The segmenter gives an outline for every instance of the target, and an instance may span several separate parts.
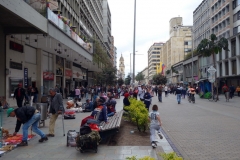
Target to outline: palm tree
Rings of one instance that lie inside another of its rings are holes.
[[[219,53],[221,54],[222,49],[226,51],[230,51],[228,49],[228,41],[227,39],[223,37],[219,40],[217,42],[217,38],[215,34],[211,34],[210,37],[210,39],[203,39],[200,43],[197,48],[197,52],[203,56],[205,57],[209,57],[212,56],[213,58],[213,62],[214,66],[212,67],[216,68],[216,64],[215,55]],[[218,98],[218,87],[216,82],[216,80],[214,85],[217,89],[217,100]],[[213,92],[213,84],[212,86],[212,94]],[[215,72],[215,77],[217,77],[216,74]]]

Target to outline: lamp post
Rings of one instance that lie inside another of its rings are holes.
[[[133,53],[130,53],[130,74],[131,78],[133,78],[132,75],[131,62],[131,54]],[[137,51],[136,51],[134,52],[139,52]],[[135,53],[135,55],[136,55],[136,54]]]
[[[136,29],[135,31],[136,27],[136,0],[134,2],[134,28],[133,43],[133,83],[135,83],[135,33]]]

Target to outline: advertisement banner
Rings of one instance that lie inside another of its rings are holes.
[[[65,76],[68,77],[72,77],[72,71],[70,70],[65,70]]]
[[[28,68],[24,68],[24,87],[27,88],[28,86]]]
[[[54,80],[54,73],[50,72],[43,72],[43,80]]]

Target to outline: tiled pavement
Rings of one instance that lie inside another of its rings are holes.
[[[226,102],[223,96],[220,96],[220,101],[216,102],[211,102],[204,99],[200,99],[196,95],[196,103],[194,104],[188,102],[187,99],[183,99],[180,105],[177,104],[176,97],[173,95],[169,95],[167,98],[163,97],[163,103],[159,104],[156,99],[156,97],[154,102],[160,105],[160,112],[161,118],[163,122],[163,127],[168,136],[183,156],[185,159],[200,160],[222,160],[220,159],[228,160],[240,160],[240,115],[240,97],[235,97],[228,102]]]
[[[48,142],[45,142],[41,144],[38,143],[39,136],[30,141],[28,147],[19,147],[3,155],[0,159],[9,160],[36,160],[40,159],[49,160],[78,159],[83,160],[121,160],[126,159],[126,157],[136,156],[138,157],[151,156],[158,159],[157,154],[164,151],[167,152],[171,152],[172,148],[171,147],[165,138],[162,140],[159,139],[158,145],[159,147],[153,150],[149,142],[149,146],[112,146],[100,145],[98,148],[98,153],[93,153],[89,152],[85,153],[81,153],[73,147],[66,147],[66,137],[63,137],[63,134],[61,117],[60,115],[57,120],[55,129],[56,129],[55,138],[49,138]],[[65,128],[66,132],[71,129],[79,130],[81,119],[89,115],[89,113],[77,113],[77,116],[75,120],[65,120]],[[15,118],[8,118],[4,116],[4,124],[5,128],[9,129],[11,134],[14,131],[16,120]],[[121,110],[123,105],[122,104],[122,99],[117,100],[117,110]],[[46,127],[41,129],[46,133],[48,133],[48,125],[49,119],[46,122]]]

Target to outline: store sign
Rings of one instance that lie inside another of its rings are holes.
[[[82,72],[78,71],[73,71],[73,78],[79,79],[83,79],[83,75]]]
[[[70,77],[72,77],[72,71],[70,70],[65,70],[65,76]]]
[[[24,68],[24,85],[26,89],[28,86],[28,68]]]
[[[18,63],[16,62],[10,61],[10,68],[20,70],[22,70],[22,63]]]
[[[23,45],[17,43],[12,41],[10,41],[10,49],[16,51],[23,53],[24,52],[24,48]]]
[[[63,69],[62,68],[58,68],[56,71],[56,75],[58,75],[62,76],[63,74],[63,70],[62,72]]]
[[[43,72],[43,80],[54,80],[54,73],[50,72]]]

